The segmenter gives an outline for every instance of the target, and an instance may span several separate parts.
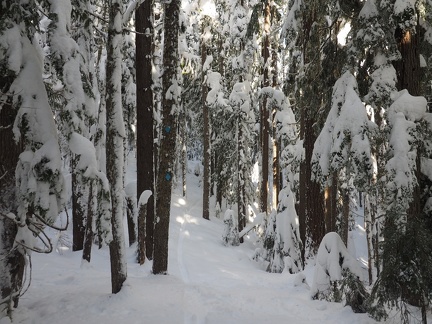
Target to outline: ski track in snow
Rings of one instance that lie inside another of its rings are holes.
[[[185,284],[184,295],[184,324],[203,324],[207,322],[206,319],[208,308],[203,303],[201,294],[198,287],[191,284],[190,276],[188,268],[185,263],[184,258],[184,243],[187,236],[189,235],[188,226],[191,221],[191,214],[199,207],[199,203],[196,199],[191,206],[187,206],[191,203],[188,202],[186,206],[183,206],[183,215],[180,220],[181,224],[179,232],[177,251],[177,258],[179,270],[182,279]]]

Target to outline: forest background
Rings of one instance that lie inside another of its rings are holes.
[[[55,220],[65,207],[71,210],[74,252],[83,249],[83,259],[90,263],[93,243],[110,246],[112,293],[118,293],[127,277],[123,217],[127,217],[129,245],[137,243],[137,262],[152,261],[152,274],[167,274],[171,184],[186,180],[187,160],[202,159],[202,218],[209,219],[211,209],[224,214],[225,227],[224,242],[228,245],[242,244],[252,215],[262,244],[254,259],[268,263],[268,272],[301,272],[307,262],[317,262],[317,279],[312,289],[312,298],[339,301],[343,299],[356,311],[367,312],[377,319],[385,319],[389,308],[397,308],[403,321],[409,322],[411,305],[419,308],[425,324],[432,297],[431,181],[432,177],[430,100],[431,96],[432,2],[428,0],[276,1],[214,1],[187,2],[67,0],[55,1],[2,1],[0,14],[1,126],[0,148],[1,274],[2,316],[10,316],[23,291],[31,251],[47,253],[54,248],[43,228],[56,227]],[[368,273],[366,282],[362,281],[346,249],[356,205],[364,207],[364,222],[368,252]],[[125,185],[125,157],[129,151],[136,151],[137,183]],[[258,169],[258,180],[252,177],[254,168]],[[64,169],[72,174],[66,180]],[[183,181],[183,196],[187,189]]]

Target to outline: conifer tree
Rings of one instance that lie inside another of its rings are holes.
[[[146,1],[138,7],[135,18],[136,28],[138,33],[136,36],[136,67],[137,81],[136,85],[137,91],[137,139],[136,143],[137,151],[137,201],[139,201],[140,195],[146,190],[154,191],[154,152],[153,148],[154,138],[154,120],[152,67],[153,55],[153,1]],[[138,261],[141,265],[145,259],[144,254],[150,261],[153,257],[153,241],[154,219],[154,194],[147,203],[145,212],[139,210],[138,221]]]
[[[107,126],[106,135],[107,177],[110,185],[112,209],[111,219],[112,229],[112,240],[109,245],[110,249],[111,274],[112,292],[117,293],[121,290],[123,283],[126,279],[127,275],[124,235],[123,228],[123,209],[124,199],[123,195],[124,181],[124,172],[123,168],[124,162],[124,142],[125,134],[122,110],[121,97],[121,62],[122,58],[121,53],[123,25],[123,5],[121,1],[117,0],[111,0],[109,3],[109,18],[107,48],[106,85],[107,90],[106,97],[106,106]]]
[[[173,155],[175,151],[177,131],[177,116],[179,104],[180,87],[178,83],[178,43],[180,0],[173,0],[169,3],[165,4],[164,29],[164,47],[163,62],[164,70],[162,82],[163,89],[162,116],[162,135],[160,143],[160,158],[157,178],[156,203],[156,215],[154,237],[154,245],[153,274],[166,274],[168,267],[168,241],[170,210],[172,182],[173,177],[174,159]]]
[[[1,155],[0,167],[1,173],[0,189],[1,193],[0,206],[1,218],[0,229],[1,233],[0,248],[0,286],[1,300],[0,317],[10,315],[13,307],[17,307],[23,285],[25,268],[29,263],[25,260],[30,251],[43,252],[51,252],[52,246],[43,233],[44,226],[52,226],[65,203],[65,184],[62,172],[61,156],[53,118],[42,76],[43,67],[41,61],[36,59],[40,52],[39,44],[33,41],[39,19],[34,1],[21,2],[11,1],[1,1],[0,54],[2,58],[0,63],[2,96],[1,105]],[[39,238],[44,243],[42,248],[36,244]]]

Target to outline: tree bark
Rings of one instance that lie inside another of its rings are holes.
[[[93,190],[93,181],[91,181],[90,184],[89,189],[88,206],[86,219],[86,223],[84,239],[83,248],[83,260],[85,260],[90,263],[91,257],[91,250],[93,242],[93,238],[94,234],[93,229],[93,222],[94,208],[93,210],[94,203],[93,199],[94,195]]]
[[[154,177],[154,132],[152,74],[153,44],[153,0],[145,0],[138,8],[136,12],[136,71],[137,105],[137,203],[143,191],[148,190],[154,193],[155,180]],[[145,221],[141,219],[137,221],[147,225],[145,226],[139,226],[138,235],[139,247],[145,248],[147,259],[153,260],[154,228],[154,195],[152,195],[147,202],[147,209],[145,213],[139,213],[139,218],[145,217]]]
[[[262,175],[260,193],[260,210],[267,214],[268,210],[268,198],[269,162],[269,113],[267,105],[267,99],[264,97],[261,108],[261,113],[260,124],[262,137],[261,141],[262,149]],[[264,29],[262,53],[263,63],[264,64],[262,69],[263,77],[262,87],[268,87],[270,84],[268,64],[269,64],[270,50],[269,52],[270,44],[270,2],[267,1],[264,8]]]
[[[165,32],[163,60],[164,72],[162,82],[163,90],[162,113],[162,119],[163,125],[160,146],[160,157],[157,180],[156,203],[156,218],[154,236],[154,249],[153,274],[166,274],[168,266],[168,241],[169,225],[173,168],[176,140],[177,123],[175,107],[179,104],[175,93],[178,87],[177,80],[178,52],[179,12],[180,4],[180,0],[171,0],[171,2],[165,4],[165,9],[164,26]],[[170,96],[166,95],[169,91],[172,95]]]
[[[137,258],[137,262],[141,265],[145,264],[146,252],[146,246],[145,241],[143,236],[142,235],[138,241]],[[138,233],[142,232],[141,233],[145,232],[146,223],[145,225],[145,223],[147,210],[147,206],[145,205],[143,206],[139,206],[138,213]]]
[[[71,161],[72,177],[72,230],[73,234],[72,245],[72,251],[79,251],[83,250],[84,239],[85,235],[85,219],[84,215],[85,211],[85,204],[83,201],[83,185],[80,183],[79,178],[78,169],[76,171],[77,157],[73,156]]]
[[[16,115],[16,111],[11,104],[11,98],[4,95],[0,97],[0,270],[0,295],[1,299],[0,306],[0,318],[4,315],[10,315],[12,307],[18,307],[19,294],[21,290],[25,265],[25,257],[17,248],[13,248],[14,243],[17,232],[17,227],[14,221],[10,220],[7,216],[10,213],[17,214],[17,208],[15,174],[15,169],[17,165],[19,155],[22,151],[22,147],[21,142],[17,143],[14,138],[13,130],[13,126]],[[12,82],[11,78],[3,76],[0,79],[0,94],[6,94]]]
[[[209,220],[209,207],[210,185],[210,140],[209,109],[207,104],[207,100],[208,88],[206,82],[206,71],[204,71],[204,65],[207,58],[207,46],[204,40],[201,38],[201,64],[202,68],[201,83],[201,101],[203,112],[203,180],[203,218]],[[202,23],[202,33],[204,33],[206,23],[204,20]],[[205,16],[203,19],[206,20]]]
[[[122,18],[122,2],[119,0],[113,0],[110,2],[107,50],[106,83],[106,110],[107,114],[106,131],[106,163],[107,177],[110,184],[112,211],[111,221],[112,227],[112,240],[109,245],[111,266],[111,273],[112,293],[117,293],[121,290],[123,283],[126,280],[127,274],[124,235],[123,228],[123,202],[124,198],[122,193],[124,189],[123,169],[124,161],[124,139],[125,133],[122,113],[121,92],[120,76],[121,70]]]
[[[137,228],[135,220],[135,216],[136,210],[135,205],[136,205],[135,201],[136,200],[131,197],[126,197],[126,213],[128,232],[128,240],[129,246],[132,246],[136,241],[137,243]]]
[[[236,196],[237,206],[238,228],[239,233],[243,230],[245,221],[245,215],[243,211],[244,202],[243,191],[244,183],[244,179],[242,179],[243,175],[243,167],[242,163],[241,158],[243,151],[243,146],[242,139],[243,135],[242,133],[241,116],[241,112],[239,108],[239,113],[237,125],[237,189]],[[240,238],[240,243],[243,243],[243,238],[244,237]]]

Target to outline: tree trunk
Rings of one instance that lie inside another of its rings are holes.
[[[372,285],[373,281],[373,254],[372,233],[371,226],[372,228],[371,215],[371,208],[370,204],[369,195],[365,193],[364,200],[364,223],[366,235],[367,248],[368,252],[368,275],[369,285]]]
[[[129,246],[132,246],[136,241],[137,243],[137,230],[136,226],[135,217],[136,207],[135,209],[136,203],[134,197],[126,197],[126,210],[127,216],[126,214],[127,219],[128,235]]]
[[[181,124],[181,139],[182,145],[181,152],[182,180],[182,197],[186,197],[187,183],[187,163],[188,165],[187,156],[187,142],[186,137],[187,139],[186,122],[186,114],[184,110],[185,109],[183,109],[180,120]]]
[[[74,155],[71,160],[72,178],[72,232],[73,230],[72,249],[74,251],[81,251],[83,248],[85,233],[85,219],[84,215],[85,211],[85,204],[83,200],[83,194],[84,186],[80,183],[79,179],[80,175],[77,173],[76,166],[78,162],[76,157]]]
[[[138,8],[136,12],[136,72],[137,106],[137,202],[144,190],[149,190],[154,193],[155,180],[154,177],[154,132],[152,74],[153,44],[153,0],[145,0]],[[146,217],[145,221],[141,219],[137,221],[147,225],[138,227],[138,239],[141,243],[137,246],[144,248],[142,243],[145,242],[146,257],[151,261],[153,257],[154,231],[154,195],[152,195],[147,202],[147,209],[145,213],[139,213],[139,217]]]
[[[325,220],[325,232],[327,233],[336,231],[337,206],[337,173],[333,172],[328,184],[327,185],[324,190]]]
[[[112,227],[112,240],[109,246],[111,266],[111,271],[112,293],[117,293],[121,290],[123,283],[126,280],[127,274],[124,235],[123,228],[123,198],[124,183],[123,174],[124,156],[123,152],[124,148],[124,139],[125,133],[122,112],[121,89],[120,79],[122,58],[121,55],[122,33],[122,2],[119,0],[110,1],[107,49],[106,84],[106,110],[107,114],[106,133],[106,161],[107,177],[110,184],[112,211],[111,221]]]
[[[244,222],[245,216],[243,212],[244,199],[243,195],[244,179],[242,179],[243,175],[243,167],[241,159],[243,152],[242,138],[243,136],[242,132],[241,117],[240,118],[241,112],[239,108],[239,113],[237,125],[237,182],[237,186],[236,199],[237,205],[238,227],[238,231],[241,232],[244,227]],[[240,243],[243,243],[243,238],[244,237],[240,238]]]
[[[350,212],[349,205],[350,201],[349,190],[343,189],[342,192],[342,198],[343,202],[342,209],[342,216],[340,226],[340,234],[341,238],[345,245],[346,246],[348,246],[348,242],[349,222],[349,210]]]
[[[261,109],[261,123],[260,123],[262,138],[261,142],[262,146],[262,175],[260,193],[260,210],[267,214],[268,210],[268,191],[269,169],[269,113],[267,105],[267,99],[264,98]],[[268,87],[270,84],[268,64],[269,64],[270,50],[269,52],[270,44],[270,2],[267,1],[264,8],[264,29],[262,53],[263,63],[264,64],[262,69],[263,77],[262,87]]]
[[[88,204],[86,222],[83,249],[83,260],[85,260],[90,263],[91,257],[91,250],[93,242],[93,238],[94,234],[93,229],[94,202],[93,196],[94,198],[93,187],[93,181],[90,182],[89,191]]]
[[[16,116],[16,111],[11,104],[11,98],[4,95],[0,97],[0,271],[0,319],[4,315],[10,315],[12,307],[17,307],[20,293],[22,286],[23,275],[25,266],[25,258],[19,249],[13,247],[17,230],[16,224],[6,216],[10,213],[17,214],[17,208],[15,174],[15,169],[17,165],[19,155],[22,150],[21,143],[16,143],[13,132],[13,126]],[[0,94],[5,94],[9,89],[12,80],[4,76],[0,77]]]
[[[276,117],[277,109],[273,109],[272,116],[272,121],[273,152],[273,159],[272,163],[273,169],[273,191],[272,195],[273,199],[273,208],[277,210],[279,199],[279,194],[282,187],[282,180],[280,166],[280,161],[281,141],[278,137],[277,130],[277,121]],[[278,75],[278,43],[273,36],[271,44],[272,48],[271,54],[272,76],[272,87],[275,89],[279,88]],[[271,15],[271,21],[275,20],[275,14],[276,8],[272,6]]]
[[[144,233],[145,231],[146,224],[145,223],[147,210],[147,206],[146,204],[142,206],[139,206],[138,213],[138,233]],[[137,256],[137,262],[141,265],[145,264],[146,252],[146,246],[145,241],[143,236],[141,236],[138,241]]]
[[[172,173],[173,164],[175,159],[173,155],[175,154],[177,122],[175,109],[179,103],[176,93],[178,85],[177,80],[178,54],[178,41],[180,0],[171,0],[171,2],[165,4],[164,28],[165,32],[163,62],[164,70],[162,82],[163,89],[162,116],[163,127],[160,145],[160,157],[157,180],[156,203],[156,219],[154,235],[154,251],[153,274],[166,274],[168,266],[168,239],[171,197],[172,181],[173,174]],[[171,96],[166,95],[172,89]]]
[[[206,101],[207,101],[208,88],[206,82],[206,71],[204,71],[204,65],[207,58],[207,47],[205,41],[201,38],[201,64],[202,68],[201,83],[201,101],[203,112],[203,178],[203,218],[209,220],[209,207],[210,185],[210,140],[209,109]],[[202,33],[204,33],[206,23],[204,21],[202,24]]]

